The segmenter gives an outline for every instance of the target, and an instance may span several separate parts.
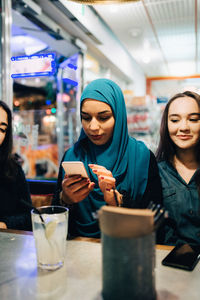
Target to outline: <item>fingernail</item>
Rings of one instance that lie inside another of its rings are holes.
[[[104,179],[104,177],[102,176],[99,178]]]

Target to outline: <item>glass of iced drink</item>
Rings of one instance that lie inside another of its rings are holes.
[[[69,211],[68,208],[60,206],[45,206],[41,207],[37,207],[37,210],[33,209],[31,213],[33,232],[35,242],[38,266],[43,269],[50,270],[54,270],[59,268],[63,266],[66,252],[66,241],[68,229],[68,215]]]

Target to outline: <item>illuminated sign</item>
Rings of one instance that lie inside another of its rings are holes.
[[[167,103],[168,102],[168,98],[166,97],[157,97],[157,102],[158,104],[163,103]]]
[[[53,53],[50,53],[46,54],[40,54],[28,56],[23,56],[11,57],[11,77],[14,78],[34,77],[43,76],[50,76],[54,74],[55,72],[55,54]]]
[[[66,60],[61,63],[59,67],[63,69],[62,80],[68,84],[69,84],[75,87],[76,86],[78,85],[77,77],[78,77],[77,71],[78,55],[79,54],[74,54],[74,55],[70,57]]]

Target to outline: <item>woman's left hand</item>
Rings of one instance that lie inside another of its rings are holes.
[[[101,190],[104,195],[104,199],[108,205],[116,206],[116,202],[114,196],[113,190],[115,187],[115,183],[116,181],[112,174],[112,172],[108,170],[104,167],[99,165],[93,164],[89,164],[89,166],[96,175],[97,175],[98,179],[98,183]]]

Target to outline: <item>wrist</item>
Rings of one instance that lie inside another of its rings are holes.
[[[63,194],[63,190],[62,190],[59,195],[60,200],[60,204],[63,206],[68,205],[74,204],[73,203],[68,197],[64,192]]]

